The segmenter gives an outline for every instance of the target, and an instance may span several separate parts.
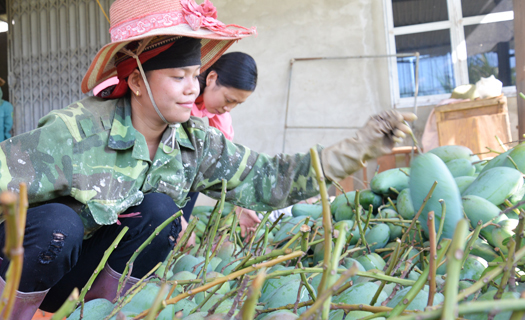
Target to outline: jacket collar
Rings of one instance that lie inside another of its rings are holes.
[[[143,144],[138,142],[137,140],[145,140],[143,136],[133,127],[131,117],[131,109],[130,100],[127,98],[120,98],[116,104],[115,113],[110,132],[108,143],[108,147],[115,150],[124,150],[133,146],[141,148],[143,148],[138,146]],[[177,128],[176,136],[176,140],[179,145],[188,149],[195,150],[195,149],[183,124]],[[162,139],[166,139],[171,129],[167,128],[163,135]],[[145,150],[140,150],[140,154],[144,151],[148,154],[147,145]]]

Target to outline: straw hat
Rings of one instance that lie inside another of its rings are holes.
[[[183,36],[202,39],[201,60],[203,70],[210,66],[237,40],[256,33],[256,28],[246,28],[235,25],[225,25],[217,19],[216,9],[210,1],[206,0],[199,6],[194,0],[115,0],[110,9],[110,27],[111,43],[106,45],[98,52],[83,79],[81,87],[82,91],[86,93],[105,80],[117,75],[115,64],[115,55],[131,42],[143,40],[143,45],[139,45],[134,53],[138,55],[146,48],[148,43],[153,39],[160,36]]]

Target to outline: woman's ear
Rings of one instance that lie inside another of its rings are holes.
[[[140,73],[136,68],[129,76],[127,81],[128,85],[128,86],[133,93],[136,94],[137,92],[141,93],[141,91],[142,77]]]
[[[212,85],[210,84],[216,84],[216,81],[218,76],[216,72],[212,70],[212,71],[209,72],[206,78],[206,86],[208,87]]]

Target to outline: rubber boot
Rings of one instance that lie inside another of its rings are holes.
[[[103,298],[112,302],[116,297],[119,281],[122,274],[121,274],[114,270],[106,263],[105,267],[95,280],[93,284],[87,293],[85,297],[86,302],[94,299]],[[133,285],[137,283],[140,279],[130,276],[121,292],[121,296],[125,294]]]
[[[44,291],[28,292],[24,292],[16,291],[16,298],[10,319],[27,320],[31,320],[34,315],[45,297],[49,289]],[[0,277],[0,292],[3,292],[6,283],[2,277]]]

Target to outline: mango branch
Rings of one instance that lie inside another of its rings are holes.
[[[442,320],[453,319],[457,318],[457,304],[458,286],[463,259],[464,254],[465,242],[468,231],[468,221],[465,219],[461,219],[458,223],[456,227],[447,257],[447,279],[445,283],[445,289],[444,293],[445,299],[443,303],[443,312],[441,318]]]
[[[345,243],[346,237],[346,232],[344,224],[340,224],[336,230],[339,232],[333,252],[332,259],[330,267],[326,281],[327,281],[326,285],[330,287],[334,284],[337,267],[339,264],[339,259]],[[323,303],[322,314],[322,319],[329,319],[330,306],[332,297],[330,294],[326,299],[327,300]],[[351,273],[355,274],[357,270],[353,270]],[[344,276],[347,273],[343,273]],[[332,292],[335,290],[331,290]]]
[[[331,297],[346,281],[350,277],[354,276],[358,269],[355,263],[353,266],[343,273],[339,279],[335,283],[335,284],[325,290],[322,294],[318,295],[317,299],[310,308],[301,315],[298,319],[301,320],[311,319],[318,312],[320,308],[324,306],[325,301]]]
[[[429,258],[429,293],[428,297],[427,306],[428,307],[432,306],[436,289],[436,262],[437,254],[436,233],[435,226],[434,211],[429,211],[427,219],[427,225],[429,232],[429,251],[430,249]]]
[[[468,314],[479,313],[483,313],[513,311],[525,311],[525,305],[521,299],[508,299],[510,300],[478,301],[473,301],[461,304],[458,307],[458,315],[461,316]],[[436,310],[421,312],[403,316],[398,316],[388,320],[419,320],[423,319],[428,320],[440,319],[443,310],[439,308]]]
[[[390,313],[390,317],[397,316],[401,314],[412,301],[424,286],[427,280],[429,273],[429,267],[428,265],[415,283],[407,293],[402,300]],[[443,258],[449,246],[451,241],[448,239],[443,239],[440,244],[441,248],[437,252],[438,257],[437,261],[441,261]]]
[[[187,242],[196,226],[197,222],[199,221],[199,217],[194,217],[189,223],[187,227],[185,232],[180,240],[171,252],[169,257],[168,257],[166,266],[162,279],[165,282],[167,278],[168,271],[169,271],[172,264],[175,259],[175,257]]]
[[[314,148],[310,148],[311,163],[316,173],[316,177],[319,187],[322,204],[323,225],[324,231],[324,252],[323,267],[326,271],[322,273],[322,277],[317,291],[320,296],[328,287],[329,272],[331,271],[331,260],[330,262],[332,247],[332,220],[330,207],[328,199],[328,195],[325,180],[317,150]]]
[[[18,212],[17,211],[17,196],[11,192],[2,192],[0,195],[0,201],[2,205],[5,221],[5,242],[4,253],[10,262],[6,275],[5,287],[0,299],[0,309],[1,311],[0,318],[5,319],[9,319],[13,310],[17,291],[20,281],[22,272],[24,251],[23,242],[27,209],[27,189],[25,184],[21,183],[19,187]]]
[[[396,239],[396,247],[394,248],[394,252],[389,260],[387,269],[385,273],[387,275],[391,275],[397,259],[400,253],[401,245],[400,239]],[[375,305],[379,296],[383,289],[386,284],[386,281],[382,281],[377,290],[374,296],[370,302],[370,305]]]
[[[61,320],[67,317],[74,312],[79,300],[79,292],[78,288],[74,288],[72,292],[64,303],[53,315],[51,319],[52,320]]]
[[[146,320],[152,320],[156,319],[159,312],[164,308],[162,305],[163,300],[163,296],[167,293],[168,289],[168,287],[166,283],[162,283],[159,291],[157,295],[154,300],[149,312],[146,318]]]
[[[405,243],[406,239],[410,233],[410,230],[413,228],[421,213],[426,204],[432,195],[437,185],[437,181],[435,181],[426,197],[425,197],[421,206],[416,214],[407,230],[403,235],[401,239],[401,243]]]
[[[261,288],[264,283],[266,273],[264,267],[258,274],[251,284],[249,292],[247,297],[242,307],[240,312],[242,320],[250,320],[254,319],[255,311],[259,297]]]
[[[117,299],[119,297],[123,287],[127,281],[127,280],[131,274],[132,270],[129,269],[132,268],[134,262],[138,256],[151,242],[160,232],[162,230],[176,219],[182,215],[182,209],[177,212],[163,222],[162,224],[157,227],[154,231],[145,241],[133,254],[129,260],[126,264],[125,268],[120,278],[117,293]]]
[[[253,265],[250,267],[232,273],[226,276],[218,278],[211,282],[181,294],[173,298],[166,300],[166,305],[174,304],[181,300],[186,298],[197,293],[205,291],[215,286],[223,283],[229,281],[234,280],[247,273],[260,269],[267,267],[270,267],[277,264],[300,257],[304,254],[302,251],[293,252],[293,253],[280,257],[270,261],[259,264]],[[143,319],[149,310],[144,310],[141,314],[137,315],[133,320],[138,320]]]

